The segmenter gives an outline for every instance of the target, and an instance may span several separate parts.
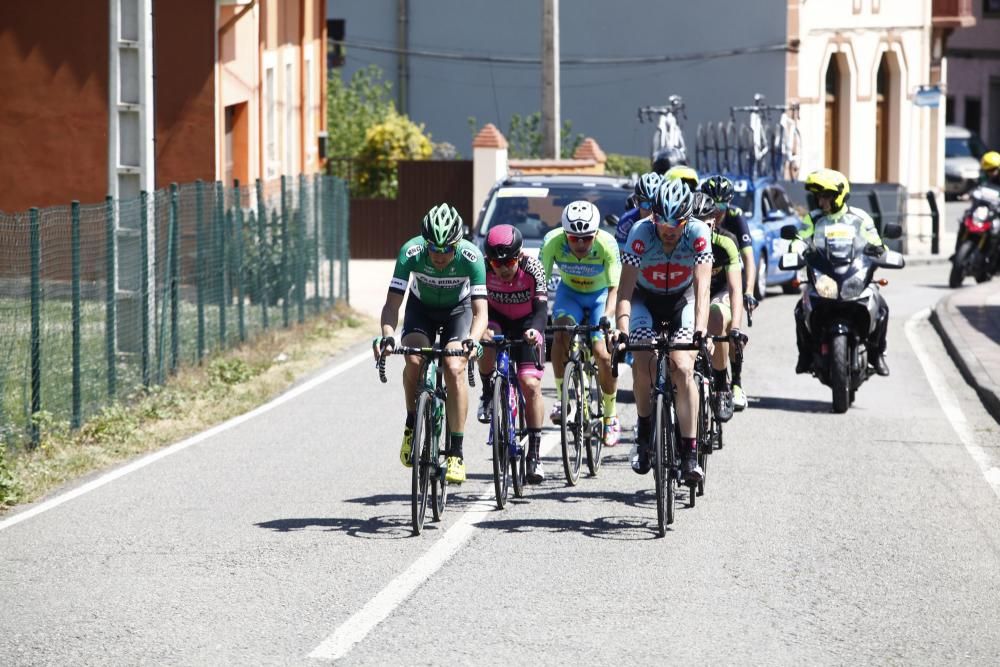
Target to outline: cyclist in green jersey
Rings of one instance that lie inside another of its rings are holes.
[[[545,236],[540,256],[547,280],[551,282],[553,266],[558,265],[561,277],[553,308],[553,318],[556,324],[589,324],[596,327],[602,318],[610,320],[614,311],[621,266],[619,250],[613,235],[599,228],[600,213],[595,205],[585,199],[569,203],[562,212],[561,227],[550,232]],[[616,446],[620,438],[620,424],[616,411],[617,380],[612,376],[611,357],[599,331],[593,334],[592,350],[597,363],[604,410],[604,445],[611,447]],[[570,345],[570,338],[567,332],[557,332],[554,337],[551,356],[558,396],[562,391],[562,380]],[[551,413],[552,422],[561,423],[561,410],[558,402]]]
[[[440,343],[448,349],[466,349],[466,356],[443,357],[447,397],[447,417],[449,436],[446,478],[450,483],[463,483],[466,478],[463,450],[464,426],[467,414],[468,394],[465,378],[466,364],[476,356],[476,342],[484,335],[488,317],[484,259],[478,247],[463,238],[463,221],[457,211],[447,203],[432,208],[423,218],[421,235],[408,240],[400,250],[381,316],[381,336],[375,340],[376,351],[392,352],[396,344],[394,337],[400,308],[408,287],[410,292],[405,311],[401,342],[406,347],[425,347],[434,344],[438,330],[442,329]],[[410,466],[416,397],[421,361],[419,356],[407,356],[403,376],[407,415],[400,455],[403,465]]]

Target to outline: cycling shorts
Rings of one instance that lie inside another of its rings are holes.
[[[544,332],[538,332],[542,337],[540,352],[541,356],[539,360],[544,367],[540,369],[536,368],[530,346],[518,346],[510,349],[510,357],[517,365],[517,376],[522,377],[532,377],[539,379],[543,378],[545,358]],[[510,340],[522,341],[524,333],[529,328],[532,316],[515,320],[509,319],[490,308],[488,328],[496,334],[502,334]]]
[[[434,344],[437,331],[442,329],[440,341],[442,347],[453,341],[462,341],[469,338],[471,330],[472,316],[471,299],[467,297],[451,308],[436,308],[425,305],[411,293],[408,298],[405,310],[402,334],[404,338],[411,333],[420,333],[427,337],[430,346]]]
[[[596,327],[604,315],[608,289],[587,293],[579,292],[567,286],[566,282],[561,282],[557,289],[553,306],[553,319],[571,318],[573,324],[588,324]],[[594,340],[603,339],[604,334],[600,331],[595,331],[590,335]]]
[[[636,285],[631,304],[631,312],[629,324],[630,341],[634,343],[652,340],[661,328],[661,323],[667,322],[671,343],[689,343],[693,341],[694,325],[694,300],[689,301],[684,294],[670,295],[652,293]]]

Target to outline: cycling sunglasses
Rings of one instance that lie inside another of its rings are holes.
[[[428,241],[427,244],[427,248],[432,252],[439,254],[450,254],[456,252],[456,246],[452,245],[445,245],[443,246],[432,243]]]
[[[728,210],[729,206],[729,202],[723,201],[715,201],[715,206],[718,211],[724,211]]]
[[[649,211],[652,207],[652,202],[648,200],[640,200],[637,204],[638,208]]]
[[[687,218],[675,219],[664,218],[654,213],[654,221],[658,224],[673,228],[679,227],[685,223]]]
[[[490,259],[489,262],[491,266],[495,268],[499,268],[504,267],[511,268],[517,265],[518,261],[518,257],[511,257],[504,259]]]
[[[567,239],[571,242],[592,242],[596,236],[590,235],[579,235],[567,234]]]

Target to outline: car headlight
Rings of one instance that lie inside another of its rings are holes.
[[[818,296],[828,299],[836,299],[838,295],[838,286],[835,280],[828,275],[818,274],[813,285]]]
[[[855,274],[846,280],[841,287],[841,296],[845,299],[853,299],[858,297],[865,288],[865,282],[860,274]]]

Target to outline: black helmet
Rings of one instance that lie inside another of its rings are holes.
[[[696,218],[703,221],[712,217],[717,210],[715,203],[711,197],[704,192],[698,191],[693,194],[693,210],[691,215]]]
[[[506,260],[520,255],[523,241],[522,233],[514,226],[505,224],[491,228],[487,236],[484,249],[484,254],[488,260]]]
[[[733,183],[726,177],[719,175],[711,175],[703,180],[699,187],[699,191],[709,196],[715,202],[730,203],[734,196],[734,190]]]
[[[685,164],[683,157],[679,150],[675,148],[669,148],[658,151],[655,155],[652,164],[652,170],[662,176],[672,167]]]

